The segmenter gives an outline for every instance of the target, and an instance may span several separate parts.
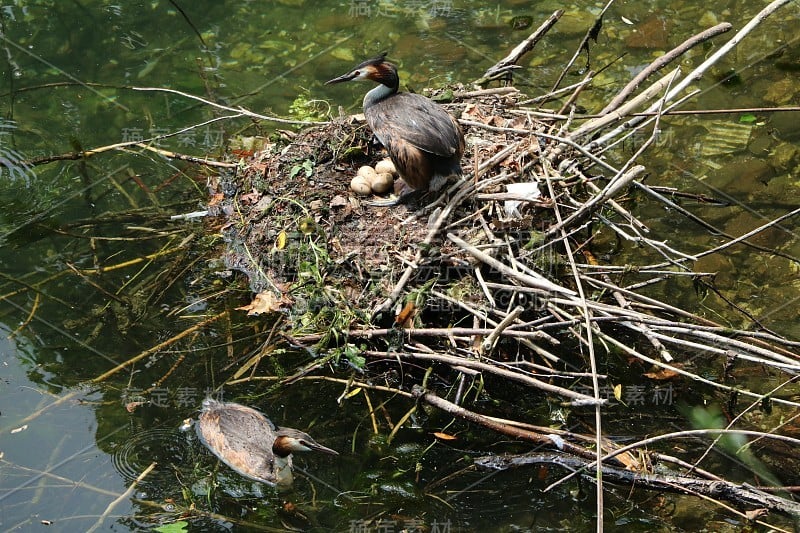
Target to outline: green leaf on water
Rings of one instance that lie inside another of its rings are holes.
[[[739,121],[741,123],[751,123],[756,122],[757,118],[754,114],[748,113],[747,113],[740,116]]]
[[[187,531],[188,522],[183,521],[176,522],[162,525],[156,528],[155,527],[155,531],[162,533],[183,533]]]

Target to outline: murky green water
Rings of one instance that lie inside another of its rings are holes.
[[[218,222],[169,218],[202,209],[208,200],[207,182],[221,172],[132,147],[78,159],[64,159],[0,174],[0,527],[7,531],[137,530],[176,522],[175,531],[297,527],[356,532],[382,518],[388,531],[423,523],[432,531],[593,530],[594,497],[573,486],[542,495],[543,480],[558,475],[544,471],[498,474],[471,471],[440,485],[428,485],[470,464],[466,459],[495,439],[461,423],[458,445],[433,445],[431,434],[448,421],[436,415],[419,416],[389,445],[373,439],[364,395],[337,403],[343,385],[308,381],[277,387],[272,380],[225,388],[223,397],[260,407],[277,423],[302,428],[341,453],[340,458],[312,457],[298,462],[309,474],[289,498],[234,474],[202,449],[192,433],[178,430],[206,396],[256,354],[263,353],[256,375],[279,376],[309,355],[268,351],[269,325],[232,309],[249,301],[249,289],[216,261]],[[534,27],[557,7],[568,10],[563,22],[523,62],[518,84],[534,95],[548,90],[601,6],[593,2],[455,2],[302,1],[169,3],[159,2],[1,2],[2,58],[0,147],[30,161],[175,132],[157,147],[198,157],[218,157],[230,135],[269,135],[285,125],[252,121],[174,93],[139,90],[165,87],[231,106],[286,117],[315,98],[355,111],[363,88],[330,88],[321,83],[377,52],[389,49],[409,87],[473,80],[528,34],[519,17],[532,17]],[[660,144],[641,161],[650,168],[649,183],[715,196],[726,195],[735,208],[701,208],[697,212],[735,236],[797,207],[798,114],[741,113],[665,119]],[[762,7],[748,2],[685,3],[615,3],[592,50],[592,69],[628,54],[601,74],[582,106],[594,112],[638,69],[700,29],[724,20],[739,28]],[[691,108],[797,106],[798,14],[793,4],[753,33],[740,48],[696,85],[703,91]],[[721,272],[718,285],[771,328],[797,339],[798,265],[785,257],[750,256],[746,250],[705,259],[696,270]],[[645,494],[629,500],[627,489],[608,488],[608,527],[638,531],[669,530]],[[663,208],[643,205],[640,216],[686,253],[704,247],[715,238],[689,221],[679,228]],[[795,219],[759,238],[761,245],[800,257]],[[611,261],[637,250],[598,238]],[[692,51],[682,62],[687,70],[715,50],[712,43]],[[698,309],[716,317],[726,304],[710,296]],[[387,414],[396,422],[412,404],[390,401]],[[718,132],[739,121],[739,136],[722,143]],[[581,58],[564,83],[579,81],[586,58]],[[128,495],[124,491],[154,462],[155,466]],[[632,26],[648,23],[646,36],[633,35]],[[697,512],[712,524],[721,519],[711,511]],[[135,361],[105,378],[102,374],[135,357]],[[491,449],[498,452],[516,449],[505,443]]]

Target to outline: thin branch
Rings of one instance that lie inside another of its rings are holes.
[[[635,76],[623,89],[618,95],[613,98],[599,114],[604,115],[616,109],[627,99],[630,94],[636,90],[641,83],[651,75],[682,55],[691,48],[716,36],[729,31],[733,26],[729,23],[721,23],[713,27],[705,30],[691,37],[675,48],[658,58]]]
[[[701,78],[703,74],[729,52],[762,22],[780,8],[791,2],[793,0],[775,0],[763,9],[729,40],[705,61],[674,86],[664,97],[664,101],[671,101],[690,85]],[[642,119],[638,117],[628,123],[604,135],[595,141],[593,145],[602,146],[608,139],[616,136],[624,129],[630,129]],[[659,106],[655,105],[645,111],[647,112],[655,112]]]
[[[300,121],[282,118],[274,116],[264,115],[252,112],[242,107],[232,107],[223,105],[195,95],[172,89],[156,87],[131,87],[132,90],[146,92],[160,92],[179,95],[189,99],[197,101],[209,106],[226,111],[236,113],[241,116],[246,116],[252,118],[283,124],[304,125],[323,125],[328,122],[307,121]]]

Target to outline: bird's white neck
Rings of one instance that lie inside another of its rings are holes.
[[[275,454],[273,463],[276,482],[277,485],[286,487],[292,485],[293,481],[292,466],[291,456],[281,457]]]
[[[397,92],[397,88],[390,87],[383,84],[379,84],[365,94],[363,104],[364,109],[366,109]]]

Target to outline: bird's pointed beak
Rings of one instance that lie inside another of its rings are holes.
[[[338,452],[330,448],[328,448],[316,442],[310,442],[306,444],[314,451],[320,452],[332,455],[339,455]]]
[[[332,79],[325,82],[325,85],[340,83],[350,81],[354,79],[358,75],[358,71],[354,71]]]

